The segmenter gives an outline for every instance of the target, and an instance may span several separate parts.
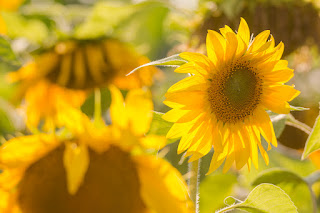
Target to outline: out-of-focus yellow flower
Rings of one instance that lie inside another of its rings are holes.
[[[0,147],[0,168],[4,171],[0,175],[0,211],[5,213],[18,212],[26,213],[59,212],[113,212],[140,213],[144,212],[169,213],[192,212],[194,206],[188,197],[187,187],[179,172],[163,159],[140,152],[131,152],[135,146],[140,146],[138,141],[145,137],[140,131],[147,130],[142,121],[150,115],[143,115],[142,111],[135,116],[141,116],[141,120],[128,116],[129,126],[120,126],[115,123],[110,126],[103,126],[98,128],[90,122],[88,118],[80,112],[72,111],[74,113],[61,117],[61,121],[70,131],[72,136],[52,135],[41,134],[33,136],[26,136],[10,140]],[[136,100],[141,100],[146,104],[145,92],[136,91],[127,95]],[[132,102],[126,100],[126,108],[128,113],[135,108]],[[139,125],[143,126],[136,132],[140,137],[133,134],[130,126],[138,127]],[[124,137],[119,131],[125,134],[126,130],[131,137]],[[140,112],[141,105],[137,105],[135,111]]]
[[[29,63],[16,72],[9,73],[10,81],[21,82],[21,88],[17,95],[18,99],[25,96],[26,100],[28,124],[36,128],[39,122],[43,117],[46,123],[55,124],[54,119],[55,114],[60,112],[67,106],[79,107],[83,103],[85,94],[79,90],[87,91],[93,88],[106,86],[113,84],[122,89],[140,88],[144,86],[150,86],[153,81],[153,75],[156,73],[157,69],[150,67],[142,69],[134,74],[127,77],[125,75],[136,67],[148,62],[147,58],[138,54],[124,44],[117,40],[113,39],[107,39],[103,40],[92,40],[80,41],[72,40],[57,43],[54,47],[41,53],[41,54],[35,57],[34,61]],[[56,91],[59,95],[48,93]],[[45,81],[50,83],[42,83]],[[44,105],[46,107],[41,109]]]
[[[59,121],[59,117],[66,115],[71,110],[79,108],[83,103],[86,97],[86,92],[79,90],[71,90],[66,88],[60,87],[54,84],[50,83],[44,80],[37,82],[31,87],[27,88],[25,95],[25,100],[22,107],[25,111],[27,115],[26,120],[27,126],[31,129],[38,126],[41,120],[45,121],[43,130],[52,130],[56,127],[61,127],[62,125]]]
[[[4,36],[7,32],[7,30],[5,22],[2,17],[0,13],[0,34],[4,34]]]
[[[129,77],[124,76],[134,68],[150,61],[145,57],[140,55],[118,40],[112,39],[105,39],[103,40],[84,40],[86,41],[73,40],[58,42],[54,47],[47,50],[36,56],[34,64],[35,68],[34,72],[28,72],[29,79],[40,79],[44,78],[55,84],[72,89],[86,89],[107,86],[111,83],[122,89],[140,88],[144,86],[150,86],[153,81],[153,76],[158,69],[151,67],[143,68]],[[25,70],[22,69],[16,73],[10,74],[18,78],[25,75]]]
[[[227,26],[220,29],[221,34],[215,31],[209,31],[207,37],[207,49],[208,57],[201,54],[185,52],[179,55],[190,62],[176,69],[175,72],[182,73],[192,73],[192,75],[169,88],[164,103],[173,109],[165,114],[162,118],[175,123],[168,133],[167,138],[181,138],[178,149],[179,154],[187,149],[187,156],[191,156],[190,161],[196,160],[207,154],[213,146],[214,153],[210,167],[209,173],[214,171],[225,161],[223,172],[227,172],[235,161],[237,170],[247,164],[250,169],[251,162],[258,168],[258,146],[267,165],[269,161],[268,156],[261,143],[260,133],[269,144],[268,149],[272,148],[269,143],[277,147],[277,142],[271,121],[265,109],[282,114],[289,113],[290,107],[288,103],[300,93],[291,86],[283,84],[293,77],[293,70],[287,67],[288,62],[280,59],[284,49],[282,41],[275,47],[275,41],[269,30],[263,31],[250,41],[250,33],[247,23],[242,18],[237,33]]]
[[[24,1],[25,0],[0,0],[0,10],[13,11],[17,10],[19,7]]]

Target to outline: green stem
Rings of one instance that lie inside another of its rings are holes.
[[[290,114],[286,115],[289,116],[286,118],[288,118],[286,122],[286,124],[294,127],[299,129],[309,135],[311,133],[312,129],[312,128],[307,125],[306,124],[301,122],[294,118],[294,116]]]
[[[101,104],[101,92],[99,88],[95,88],[94,91],[94,123],[98,126],[100,125],[102,121]]]
[[[311,197],[313,209],[313,213],[316,213],[317,211],[317,200],[316,196],[313,191],[312,189],[312,185],[317,182],[320,181],[320,171],[317,171],[304,178],[304,180],[307,182]]]
[[[189,183],[190,197],[193,202],[195,205],[196,213],[199,213],[199,187],[200,169],[200,159],[189,163],[189,172],[190,176]]]

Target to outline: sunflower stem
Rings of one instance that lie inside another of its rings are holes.
[[[197,213],[201,212],[199,210],[199,190],[200,166],[200,159],[197,160],[190,163],[189,164],[189,176],[190,174],[189,183],[190,197],[193,202],[195,205],[195,212]]]
[[[94,91],[94,124],[95,122],[96,126],[99,126],[100,125],[102,121],[101,104],[101,92],[99,88],[95,88]]]

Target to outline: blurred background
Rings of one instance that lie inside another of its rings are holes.
[[[316,153],[309,159],[301,161],[301,155],[310,131],[319,113],[320,89],[320,62],[319,58],[320,38],[320,1],[316,0],[166,0],[159,1],[135,0],[108,0],[104,1],[82,0],[0,0],[0,14],[5,24],[4,35],[0,43],[0,53],[4,52],[4,48],[10,47],[12,52],[5,51],[5,56],[0,59],[0,142],[22,134],[29,134],[24,122],[24,116],[19,109],[17,98],[19,83],[9,83],[7,76],[10,72],[15,71],[28,62],[36,55],[51,48],[59,41],[72,40],[81,41],[109,39],[119,40],[139,54],[147,57],[152,61],[185,51],[197,52],[205,54],[205,40],[208,29],[217,30],[225,25],[237,30],[241,17],[245,18],[253,36],[269,28],[277,43],[283,41],[285,45],[284,58],[289,61],[289,67],[295,70],[295,76],[288,84],[294,84],[301,93],[290,105],[308,107],[310,110],[293,112],[291,117],[282,117],[273,121],[280,146],[269,151],[271,165],[265,166],[261,158],[259,171],[252,167],[250,174],[246,167],[240,171],[232,170],[225,175],[218,171],[206,176],[212,153],[202,159],[200,212],[204,213],[213,211],[224,206],[224,198],[231,195],[240,199],[244,198],[254,185],[258,184],[257,177],[266,170],[272,168],[282,168],[304,177],[316,171],[320,166],[320,154]],[[169,109],[162,103],[166,90],[173,84],[186,76],[174,73],[174,68],[161,68],[154,77],[154,83],[150,84],[156,112],[165,112]],[[308,186],[297,181],[288,183],[279,181],[278,184],[290,195],[300,212],[312,212],[312,202]],[[168,145],[160,152],[183,174],[187,174],[187,164],[182,155],[176,155],[177,142],[168,140]],[[110,95],[107,89],[102,89],[102,101],[103,113],[107,120]],[[93,96],[90,95],[82,106],[83,111],[91,117],[93,114]],[[165,134],[166,128],[160,130],[154,122],[150,132]],[[314,184],[314,189],[319,204],[320,185]],[[300,125],[293,125],[299,121],[304,123],[308,126]],[[113,55],[112,48],[109,54]]]

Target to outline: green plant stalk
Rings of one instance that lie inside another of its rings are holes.
[[[313,209],[313,213],[316,213],[317,211],[317,200],[316,196],[313,191],[312,186],[315,183],[319,181],[320,181],[320,171],[317,171],[304,178],[304,180],[307,182],[311,197]]]
[[[199,210],[199,185],[200,179],[199,181],[200,175],[200,159],[197,160],[190,163],[189,164],[189,176],[190,174],[189,183],[190,197],[193,202],[195,205],[195,212],[197,213],[201,212]]]
[[[94,122],[96,126],[99,126],[100,125],[102,121],[101,104],[101,93],[100,88],[95,88],[94,91]]]

